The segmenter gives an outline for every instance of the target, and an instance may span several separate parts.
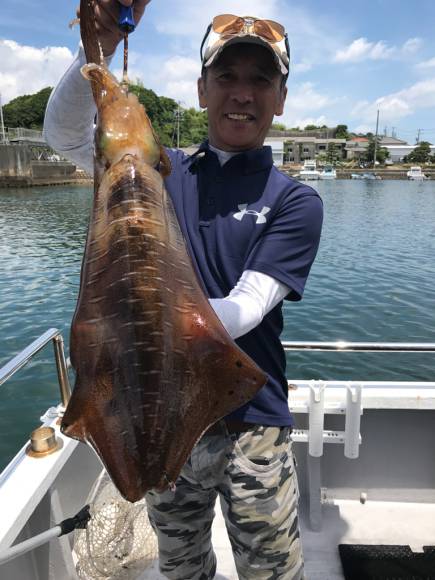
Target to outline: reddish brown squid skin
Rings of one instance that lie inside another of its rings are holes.
[[[154,168],[160,164],[163,173],[170,171],[169,162],[157,141],[146,113],[135,97],[127,93],[104,67],[91,65],[84,70],[91,80],[98,111],[98,126],[95,134],[96,168],[94,201],[82,266],[79,296],[71,330],[71,359],[76,375],[76,384],[61,425],[63,433],[92,445],[121,494],[130,501],[138,501],[150,489],[162,490],[172,486],[197,440],[208,427],[252,398],[266,381],[266,376],[229,336],[214,313],[196,277],[170,198],[165,189],[161,173]],[[80,9],[82,38],[87,56],[96,53],[93,27],[86,19],[93,17],[90,10],[91,0],[82,0]]]

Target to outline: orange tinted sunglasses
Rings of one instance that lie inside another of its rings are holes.
[[[286,35],[284,27],[277,22],[270,20],[263,20],[248,16],[242,17],[230,14],[222,14],[214,17],[211,26],[214,32],[223,36],[243,34],[254,34],[262,38],[268,42],[273,43],[278,42],[284,39]]]

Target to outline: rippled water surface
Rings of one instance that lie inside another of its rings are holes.
[[[370,182],[358,181],[336,181],[317,184],[325,205],[325,221],[321,245],[302,302],[286,304],[284,340],[331,340],[435,342],[435,183],[395,181]],[[84,246],[91,198],[90,188],[60,187],[0,191],[0,366],[50,327],[61,328],[67,343],[70,324],[77,296],[81,258]],[[0,388],[0,470],[26,440],[46,408],[59,400],[52,349],[48,346],[33,362]],[[435,355],[428,354],[292,353],[288,356],[288,378],[435,380]]]

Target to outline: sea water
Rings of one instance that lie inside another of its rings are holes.
[[[285,326],[282,339],[298,341],[328,341],[435,342],[435,182],[337,180],[313,184],[322,196],[325,212],[322,240],[301,302],[285,302]],[[70,325],[78,293],[80,268],[92,200],[91,187],[64,186],[64,187],[0,190],[0,367],[50,327],[61,329],[68,347]],[[36,426],[47,407],[58,402],[59,396],[52,346],[48,345],[26,367],[0,388],[0,470],[4,467]],[[402,354],[292,352],[287,355],[289,379],[415,380],[435,380],[435,354]]]

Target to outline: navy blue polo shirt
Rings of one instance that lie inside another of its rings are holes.
[[[222,298],[228,295],[246,269],[254,270],[272,276],[290,289],[287,300],[300,300],[319,244],[323,213],[322,203],[318,194],[310,187],[294,180],[274,168],[270,147],[239,153],[221,166],[216,154],[204,143],[195,155],[190,157],[177,150],[167,150],[172,164],[172,172],[164,181],[174,204],[179,223],[195,268],[209,298]],[[252,400],[231,414],[232,418],[262,425],[287,426],[293,423],[287,404],[288,389],[285,373],[285,354],[279,339],[283,328],[282,302],[268,313],[257,327],[235,341],[268,374],[268,381]]]

